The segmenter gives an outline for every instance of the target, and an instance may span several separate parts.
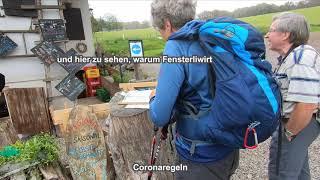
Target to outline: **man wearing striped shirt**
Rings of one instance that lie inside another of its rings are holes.
[[[280,87],[283,101],[282,116],[282,127],[280,131],[276,131],[273,135],[270,148],[269,177],[270,180],[304,180],[311,179],[309,167],[308,147],[318,136],[320,132],[320,125],[317,121],[317,112],[319,108],[320,96],[320,55],[314,48],[306,44],[309,38],[309,25],[304,16],[293,13],[282,13],[274,17],[269,31],[266,35],[268,42],[269,49],[280,53],[279,64],[275,71]]]

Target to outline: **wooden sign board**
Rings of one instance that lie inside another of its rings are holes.
[[[67,127],[68,131],[66,138],[66,145],[69,162],[74,179],[80,180],[95,179],[103,180],[107,180],[107,154],[103,132],[99,124],[95,115],[90,111],[88,106],[77,106],[71,111]]]
[[[16,48],[18,45],[7,36],[3,35],[0,35],[0,56],[4,56],[9,52]]]
[[[73,74],[73,75],[75,74],[84,67],[87,63],[82,63],[78,62],[80,63],[70,62],[58,62],[58,64],[60,64],[69,74]],[[66,52],[66,55],[65,53],[64,58],[68,58],[73,57],[77,55],[77,50],[76,52],[73,48]]]
[[[51,123],[49,115],[48,104],[46,97],[45,92],[43,88],[9,88],[4,91],[9,111],[10,117],[16,130],[20,134],[28,134],[33,135],[42,132],[50,132],[52,127],[51,128]]]
[[[40,19],[39,22],[40,27],[42,34],[44,40],[49,41],[54,41],[65,40],[66,38],[66,30],[64,22],[62,19]]]
[[[77,99],[77,98],[82,92],[85,88],[85,84],[76,77],[74,75],[70,74],[60,82],[55,88],[69,99],[69,100],[74,101]]]
[[[21,6],[24,5],[34,5],[36,4],[35,0],[2,0],[3,6],[4,11],[7,16],[11,16],[26,17],[38,17],[38,13],[37,10],[33,9],[22,9]]]
[[[65,54],[63,50],[53,43],[48,41],[43,41],[43,42],[39,44],[30,50],[35,54],[35,55],[47,64],[49,65],[55,62],[56,62],[57,58],[63,57]]]

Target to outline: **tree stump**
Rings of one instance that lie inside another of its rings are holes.
[[[10,119],[8,118],[0,118],[0,148],[7,145],[15,143],[18,139],[17,133],[16,132]]]
[[[153,126],[148,117],[148,110],[142,109],[126,109],[118,104],[124,97],[117,93],[110,102],[111,111],[109,121],[109,126],[108,145],[110,149],[116,173],[119,179],[147,179],[148,173],[147,171],[133,171],[133,164],[137,163],[140,165],[148,165],[151,149],[151,142],[153,135]],[[174,157],[172,149],[171,150],[169,140],[161,142],[161,148],[157,159],[155,165],[174,165]],[[153,179],[169,180],[174,178],[174,174],[169,171],[158,171],[153,173]]]

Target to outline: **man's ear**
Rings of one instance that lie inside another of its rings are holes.
[[[168,31],[166,30],[172,31],[172,27],[171,23],[167,18],[165,21],[164,27],[165,25],[165,30]]]
[[[286,40],[288,40],[290,43],[290,38],[289,40],[291,33],[289,32],[284,32],[283,34],[283,38],[281,39]]]

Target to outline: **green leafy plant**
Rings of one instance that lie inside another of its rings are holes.
[[[97,92],[97,96],[101,101],[105,102],[109,102],[111,97],[110,98],[110,93],[104,88],[100,88],[95,92]]]
[[[130,74],[126,72],[124,72],[122,78],[122,82],[121,79],[120,73],[113,73],[112,76],[115,82],[120,83],[128,83],[131,78]]]
[[[32,162],[37,161],[43,164],[48,164],[58,159],[58,155],[59,149],[56,141],[54,137],[48,134],[43,133],[34,136],[30,139],[24,142],[20,141],[18,141],[10,146],[16,148],[19,152],[19,154],[15,156],[8,157],[0,156],[0,166],[6,163],[11,162],[26,162],[24,161]]]

